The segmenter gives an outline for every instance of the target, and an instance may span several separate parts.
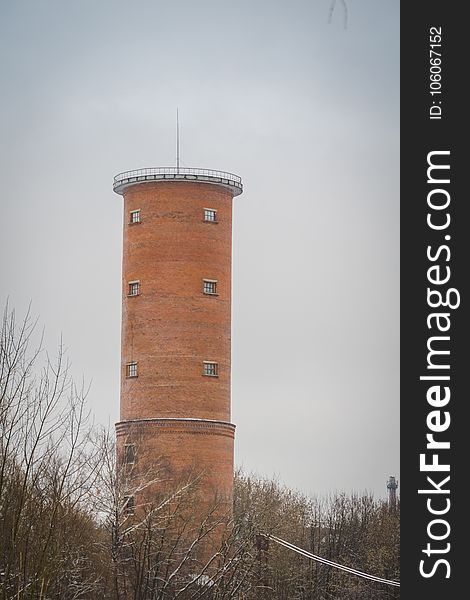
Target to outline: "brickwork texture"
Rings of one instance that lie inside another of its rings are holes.
[[[234,426],[230,424],[231,329],[231,275],[232,191],[222,186],[194,181],[155,181],[135,184],[124,189],[124,232],[123,236],[121,386],[120,422],[116,426],[119,461],[123,461],[125,444],[135,444],[137,474],[163,468],[165,481],[179,482],[191,472],[200,478],[201,512],[215,499],[230,507],[233,494],[233,458]],[[204,293],[204,279],[216,282],[215,294]],[[216,377],[205,374],[204,363],[215,363]],[[205,221],[205,209],[216,210],[216,222]],[[138,282],[137,293],[130,294],[130,282]],[[132,212],[139,210],[139,222],[133,222]]]

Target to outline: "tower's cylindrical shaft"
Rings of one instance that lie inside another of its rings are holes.
[[[190,472],[200,478],[200,487],[205,505],[215,499],[231,502],[233,483],[233,451],[234,425],[230,424],[231,279],[232,197],[242,190],[223,183],[218,185],[214,177],[196,176],[191,179],[128,181],[117,190],[124,198],[121,406],[121,421],[117,425],[118,450],[121,462],[132,462],[140,473],[163,468],[165,481],[172,480],[175,485]]]

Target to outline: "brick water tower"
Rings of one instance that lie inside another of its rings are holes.
[[[115,177],[113,190],[124,197],[123,269],[122,274],[122,329],[120,421],[116,426],[118,456],[121,464],[134,466],[137,474],[154,475],[167,485],[175,485],[191,476],[198,477],[199,498],[204,505],[219,501],[230,511],[233,497],[233,450],[235,426],[231,422],[230,378],[231,374],[231,270],[232,198],[242,193],[241,178],[230,173],[202,169],[170,167],[142,169],[121,173]],[[155,486],[138,497],[129,497],[132,507],[152,500]]]

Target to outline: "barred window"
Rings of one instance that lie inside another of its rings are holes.
[[[124,499],[124,513],[127,515],[133,515],[135,511],[135,500],[134,496],[125,496]]]
[[[204,221],[209,222],[217,222],[217,211],[213,209],[205,208],[204,211]]]
[[[204,364],[204,368],[203,373],[206,376],[217,377],[218,375],[218,363],[214,362],[204,361],[203,366]]]
[[[137,362],[131,362],[133,363],[128,363],[126,366],[126,373],[127,377],[137,377],[138,375]]]
[[[136,280],[137,281],[130,281],[128,284],[128,295],[131,296],[136,296],[140,294],[140,281]]]
[[[134,464],[135,462],[135,444],[126,444],[124,447],[124,460],[125,464]]]
[[[215,295],[217,294],[217,281],[215,280],[210,280],[204,279],[203,282],[203,292],[204,294]]]
[[[138,210],[134,210],[130,211],[130,223],[132,224],[136,223],[140,223],[140,209],[136,209]]]

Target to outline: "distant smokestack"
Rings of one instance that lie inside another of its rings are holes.
[[[398,487],[398,482],[394,476],[390,476],[388,481],[387,483],[387,487],[389,494],[389,507],[392,511],[396,509],[396,491]]]

